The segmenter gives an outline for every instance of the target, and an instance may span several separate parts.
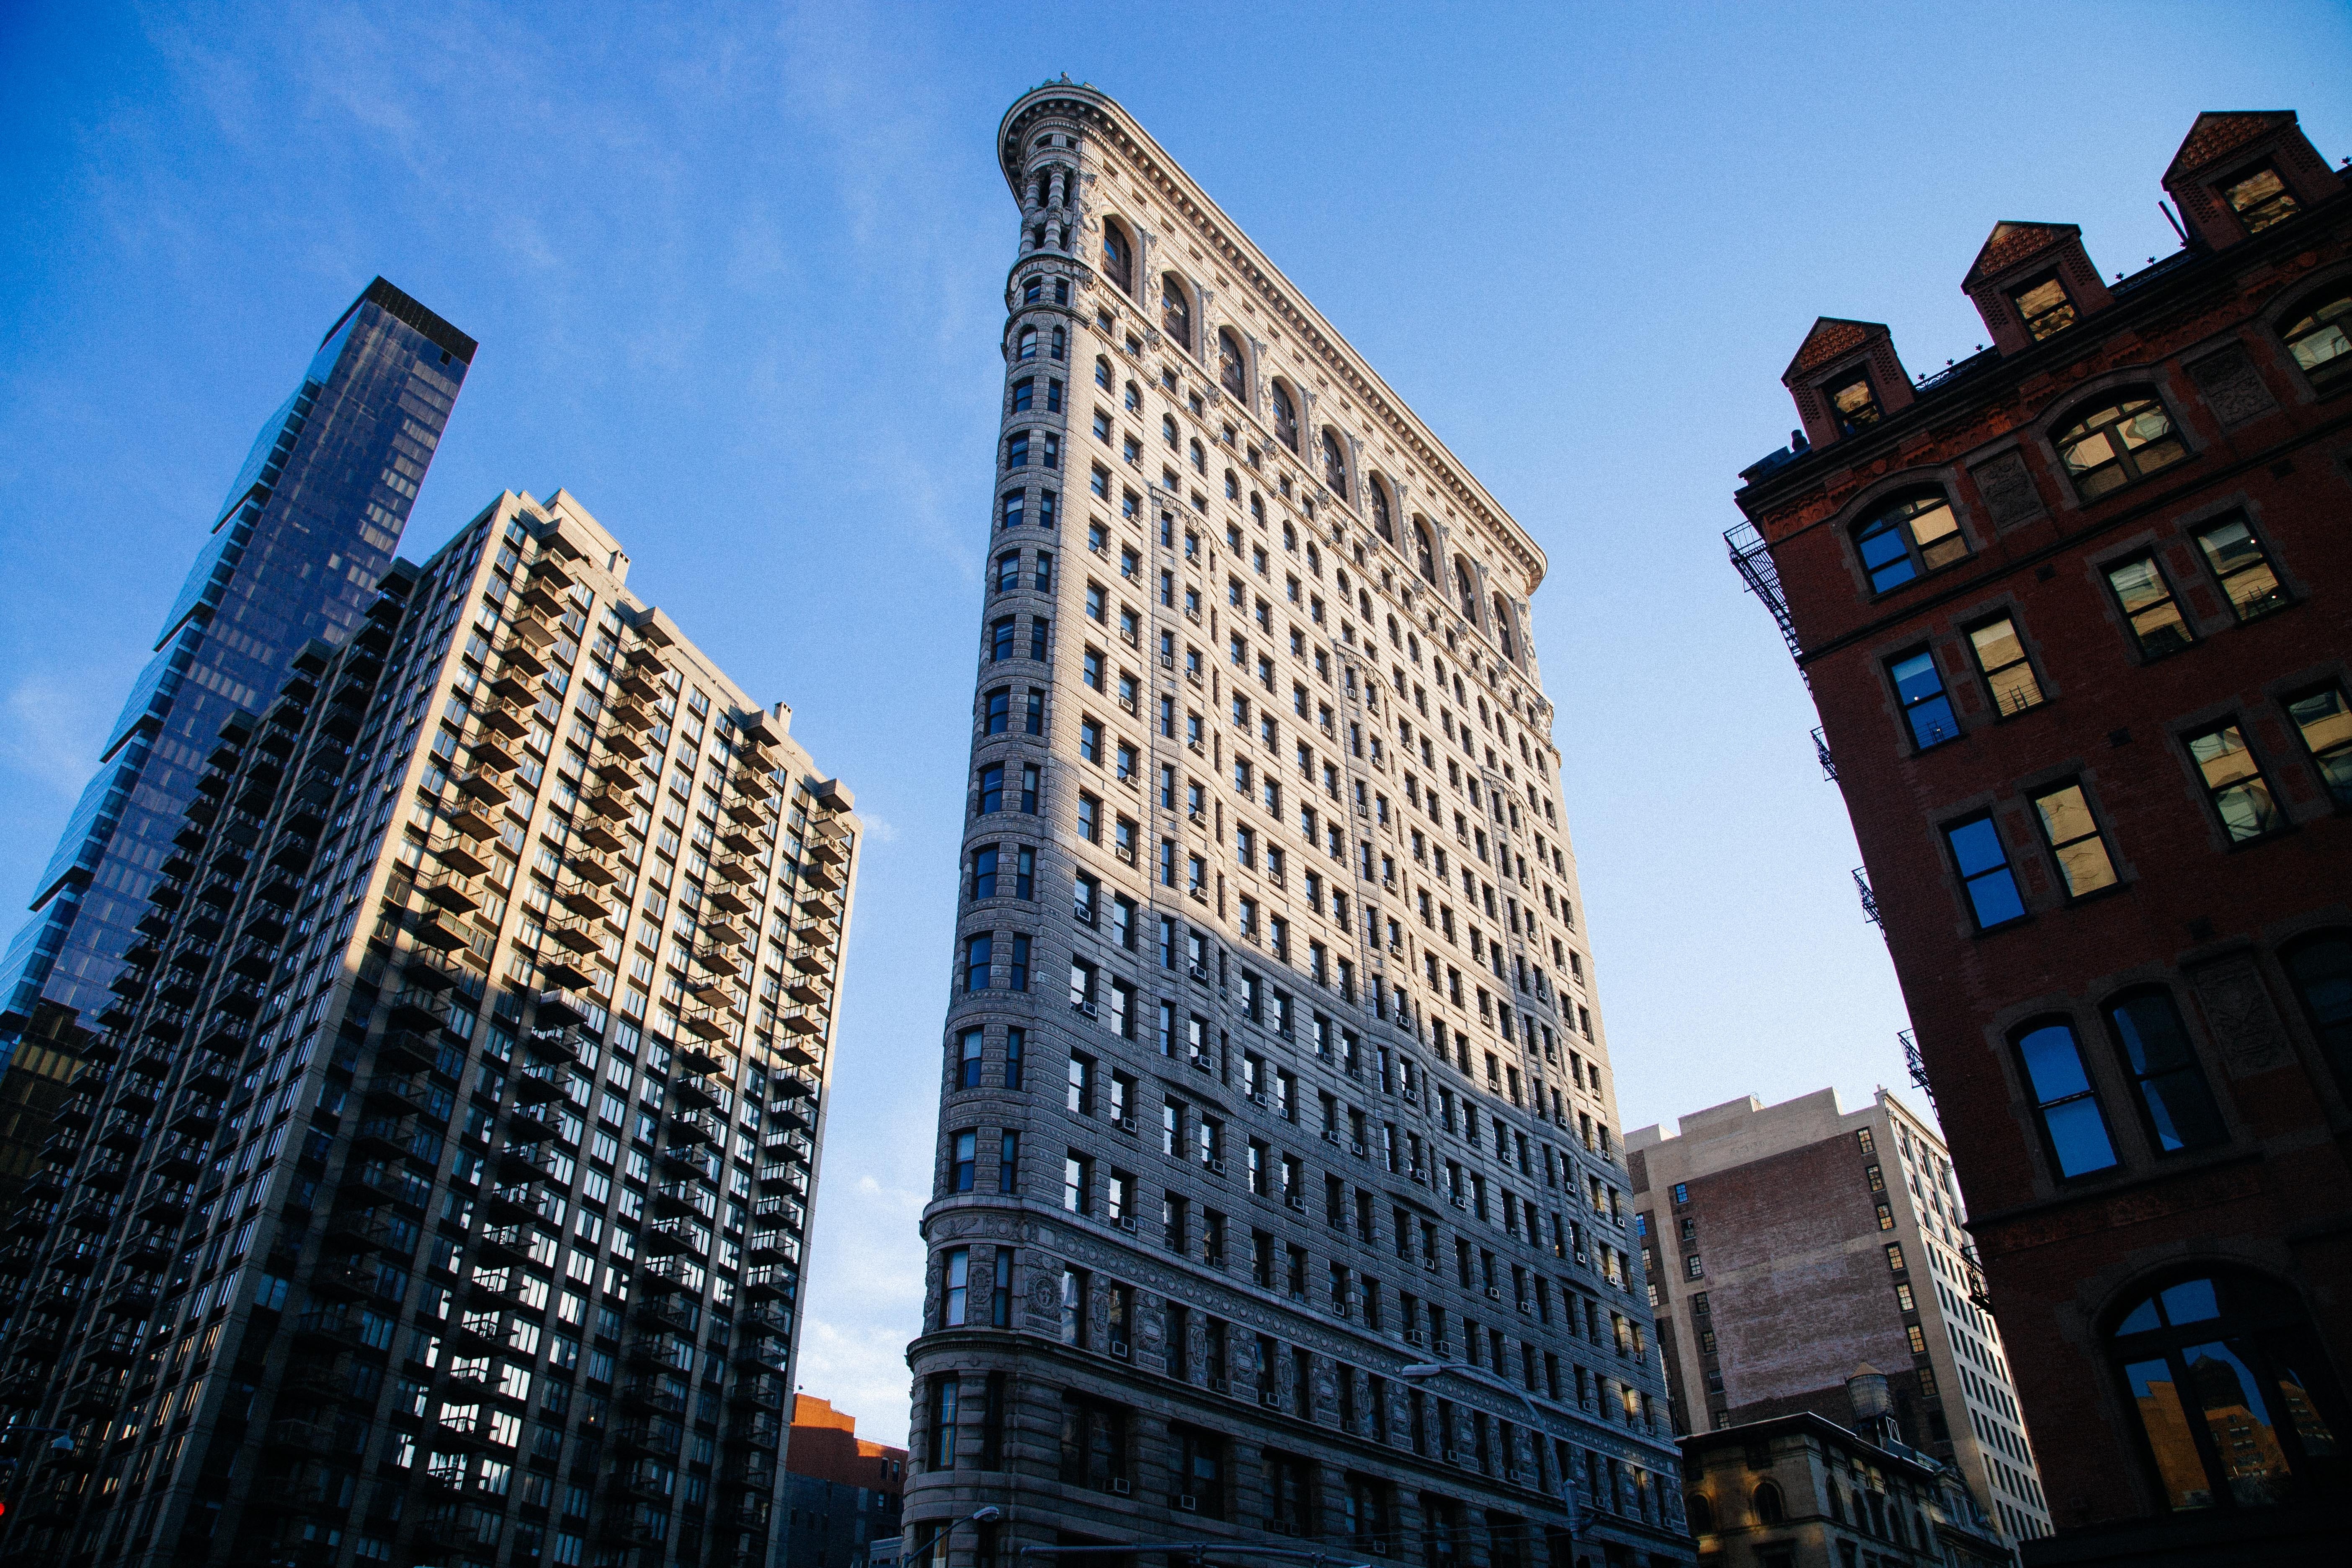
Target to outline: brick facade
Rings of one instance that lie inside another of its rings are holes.
[[[2136,1305],[2180,1279],[2204,1278],[2299,1344],[2343,1344],[2352,1328],[2346,1094],[2352,763],[2336,754],[2352,637],[2352,416],[2341,321],[2352,274],[2352,201],[2285,112],[2203,116],[2164,179],[2196,239],[2178,254],[2103,285],[2071,226],[2001,225],[1966,282],[1995,346],[1940,374],[1906,384],[1885,327],[1826,322],[1787,376],[1810,437],[1746,470],[1734,559],[1776,614],[1813,690],[2033,1427],[2059,1537],[2028,1547],[2029,1562],[2155,1560],[2166,1550],[2303,1529],[2293,1503],[2330,1480],[2325,1449],[2344,1429],[2340,1371],[2315,1350],[2250,1374],[2318,1426],[2274,1431],[2275,1468],[2217,1480],[2221,1447],[2143,1435],[2178,1430],[2179,1371],[2131,1383],[2118,1332],[2169,1333]]]

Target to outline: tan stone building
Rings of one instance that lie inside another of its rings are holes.
[[[1900,1440],[1957,1468],[2010,1541],[2047,1534],[2048,1514],[1997,1326],[1986,1309],[1948,1158],[1930,1126],[1883,1089],[1867,1107],[1843,1112],[1831,1089],[1769,1107],[1749,1096],[1683,1117],[1674,1136],[1652,1125],[1627,1134],[1638,1216],[1678,1431],[1699,1433],[1811,1409],[1843,1425],[1849,1418],[1848,1378],[1859,1362],[1884,1369]]]
[[[1141,126],[1101,92],[1058,82],[1024,95],[1003,120],[998,152],[1021,217],[1002,346],[1006,370],[972,717],[974,737],[945,1056],[926,1321],[916,1344],[908,1550],[932,1568],[1000,1563],[1018,1546],[1199,1540],[1507,1567],[1687,1562],[1662,1381],[1650,1344],[1592,965],[1528,614],[1546,563],[1525,531]]]
[[[1809,1410],[1683,1436],[1689,1516],[1703,1568],[2006,1568],[2015,1555],[1955,1469],[1887,1435],[1874,1418],[1849,1414],[1850,1426]],[[1885,1399],[1885,1379],[1865,1364],[1853,1380],[1864,1406]]]

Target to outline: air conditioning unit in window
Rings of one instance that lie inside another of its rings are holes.
[[[1460,1451],[1449,1448],[1444,1451],[1444,1461],[1448,1464],[1459,1466],[1465,1462]]]
[[[1137,1124],[1135,1119],[1131,1117],[1125,1117],[1118,1120],[1117,1124],[1119,1131],[1133,1135],[1137,1131]]]
[[[1109,1352],[1115,1357],[1123,1359],[1127,1358],[1129,1352],[1129,1342],[1122,1340],[1112,1340],[1109,1343]],[[1131,1229],[1133,1221],[1122,1221],[1123,1227]]]
[[[1073,1003],[1074,1010],[1091,1020],[1098,1018],[1097,1005],[1091,1001],[1077,1001]]]
[[[1296,1211],[1305,1213],[1307,1205],[1303,1195],[1297,1194],[1290,1194],[1286,1196],[1285,1200],[1286,1206]]]
[[[1131,1483],[1128,1479],[1115,1477],[1110,1479],[1108,1484],[1108,1489],[1115,1495],[1126,1496],[1131,1494]]]
[[[1323,1129],[1321,1135],[1324,1141],[1336,1145],[1342,1141],[1337,1129]]]
[[[1408,1086],[1400,1090],[1402,1097],[1407,1103],[1418,1103],[1420,1097],[1418,1088]]]
[[[1466,1209],[1468,1205],[1466,1198],[1457,1194],[1448,1194],[1448,1200],[1451,1205],[1458,1209]]]
[[[1418,1348],[1425,1343],[1426,1336],[1423,1331],[1417,1329],[1408,1329],[1403,1331],[1403,1339],[1409,1344]]]
[[[1266,1107],[1269,1103],[1269,1097],[1264,1090],[1251,1092],[1247,1097],[1251,1103],[1262,1108]]]
[[[1213,1376],[1206,1379],[1207,1386],[1211,1392],[1218,1394],[1229,1393],[1229,1385],[1226,1378]]]
[[[1225,1173],[1226,1163],[1221,1157],[1206,1161],[1207,1167],[1214,1173],[1222,1175]]]
[[[1279,1409],[1281,1401],[1278,1394],[1270,1391],[1261,1391],[1259,1394],[1259,1403],[1264,1407]]]
[[[1386,1542],[1376,1540],[1369,1543],[1369,1551],[1375,1555],[1385,1556],[1389,1554],[1389,1547]]]
[[[1415,1184],[1424,1185],[1428,1184],[1427,1173],[1417,1167],[1408,1172],[1409,1179]]]
[[[1367,1148],[1363,1143],[1351,1142],[1349,1146],[1352,1155],[1359,1158],[1367,1157]]]
[[[1118,1217],[1114,1223],[1121,1231],[1132,1234],[1137,1231],[1138,1224],[1136,1218],[1130,1215]]]
[[[1195,981],[1205,984],[1209,979],[1209,971],[1203,963],[1192,963],[1188,965],[1190,977]]]
[[[1532,1314],[1534,1309],[1532,1301],[1523,1299],[1517,1302],[1517,1310],[1524,1314]]]
[[[1491,1286],[1486,1288],[1485,1292],[1486,1299],[1499,1301],[1502,1298],[1498,1288]]]

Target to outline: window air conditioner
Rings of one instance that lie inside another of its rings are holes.
[[[1181,1494],[1174,1500],[1176,1508],[1183,1511],[1197,1511],[1198,1505],[1195,1498],[1188,1494]]]
[[[1131,1494],[1131,1482],[1125,1478],[1110,1478],[1108,1489],[1115,1495],[1126,1496]]]

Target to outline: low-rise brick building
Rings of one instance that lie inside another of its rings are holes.
[[[907,1451],[856,1436],[855,1416],[835,1409],[828,1400],[795,1394],[786,1458],[783,1568],[877,1568],[898,1560]]]

